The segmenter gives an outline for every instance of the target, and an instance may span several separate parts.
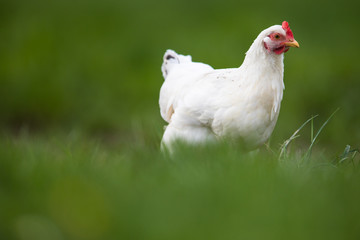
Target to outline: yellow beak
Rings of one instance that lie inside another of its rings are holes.
[[[285,42],[284,44],[289,47],[294,47],[299,48],[299,43],[294,39],[293,41]]]

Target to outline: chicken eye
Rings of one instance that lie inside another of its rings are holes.
[[[280,37],[279,33],[278,35],[277,33],[275,36],[275,39],[279,39]]]

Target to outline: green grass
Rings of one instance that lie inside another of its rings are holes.
[[[171,48],[180,53],[192,55],[194,61],[204,62],[216,68],[228,68],[240,66],[249,47],[258,34],[266,28],[285,20],[289,22],[295,37],[302,47],[288,51],[285,56],[284,82],[286,86],[279,119],[273,138],[273,142],[280,143],[309,116],[319,114],[319,118],[326,117],[337,108],[341,109],[321,140],[327,145],[338,149],[348,144],[357,146],[360,138],[360,113],[355,106],[360,100],[359,44],[360,30],[359,0],[305,1],[295,6],[284,4],[271,4],[266,0],[253,1],[221,0],[177,0],[165,1],[85,0],[2,0],[0,4],[0,37],[0,129],[20,128],[26,125],[32,128],[79,128],[91,132],[112,132],[119,131],[126,134],[134,119],[141,119],[145,122],[161,122],[158,105],[159,91],[163,80],[160,68],[165,50]]]
[[[298,146],[296,141],[292,142],[292,150],[288,145],[287,154],[279,160],[280,151],[263,149],[252,153],[243,153],[235,146],[224,144],[198,147],[181,146],[171,158],[160,153],[158,142],[147,140],[122,142],[120,146],[98,137],[92,137],[80,132],[30,134],[24,130],[17,135],[4,133],[0,139],[0,217],[0,233],[3,239],[280,239],[358,239],[360,235],[360,178],[358,153],[349,147],[339,156],[315,148],[308,162],[303,160],[307,153]],[[142,138],[139,133],[134,139]],[[152,139],[160,140],[155,134]]]
[[[360,239],[360,208],[359,165],[360,113],[357,106],[360,101],[359,37],[360,33],[359,1],[350,0],[286,2],[272,5],[269,1],[201,0],[197,1],[181,0],[163,1],[75,0],[5,0],[0,3],[0,239],[40,240],[83,239],[293,239]],[[269,145],[258,152],[246,154],[233,145],[224,144],[194,148],[184,146],[171,158],[159,153],[162,124],[158,104],[159,90],[163,81],[160,69],[163,54],[168,48],[193,56],[193,60],[207,63],[216,68],[236,67],[240,65],[248,48],[260,31],[284,20],[288,21],[301,48],[286,52],[284,81],[286,86],[279,119]],[[316,113],[319,116],[298,129],[308,118]],[[339,107],[337,114],[327,123],[328,116]]]

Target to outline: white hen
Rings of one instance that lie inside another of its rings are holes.
[[[178,54],[171,50],[166,50],[162,70],[165,81],[161,87],[159,103],[162,118],[169,123],[165,130],[162,141],[162,146],[170,147],[175,140],[180,140],[190,143],[201,143],[221,138],[241,139],[248,148],[255,148],[268,140],[275,126],[279,113],[284,88],[283,77],[283,53],[288,51],[289,47],[300,47],[294,38],[288,23],[284,21],[281,26],[275,25],[261,32],[255,40],[246,54],[243,64],[238,68],[222,69],[214,70],[211,66],[201,63],[192,62],[191,57]]]

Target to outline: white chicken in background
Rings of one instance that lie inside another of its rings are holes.
[[[253,149],[266,142],[274,129],[279,113],[284,87],[283,76],[284,70],[283,57],[290,47],[300,47],[295,39],[288,23],[284,21],[281,26],[275,25],[261,32],[248,50],[243,64],[239,68],[221,69],[214,69],[210,66],[202,63],[192,62],[191,56],[183,56],[171,50],[166,51],[162,68],[163,75],[165,80],[161,88],[159,103],[162,118],[169,123],[165,130],[162,140],[162,147],[171,149],[171,145],[174,141],[179,140],[192,144],[197,144],[222,138],[239,139],[244,143],[246,148]]]

